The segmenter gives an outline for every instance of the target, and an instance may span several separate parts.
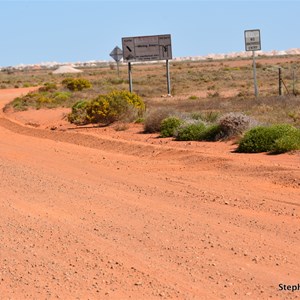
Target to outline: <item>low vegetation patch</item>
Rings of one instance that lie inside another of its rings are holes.
[[[52,92],[58,89],[58,88],[56,83],[46,82],[43,86],[39,88],[39,92]]]
[[[206,128],[205,124],[201,122],[197,121],[199,122],[188,123],[184,123],[180,128],[179,126],[176,137],[176,140],[181,141],[199,141],[201,136],[204,132]]]
[[[283,153],[295,150],[300,150],[300,130],[298,130],[298,131],[291,134],[289,134],[280,138],[276,140],[273,153]]]
[[[159,129],[162,137],[169,137],[173,136],[176,140],[207,141],[214,141],[235,138],[240,136],[248,129],[258,123],[250,117],[240,113],[235,113],[225,114],[221,119],[219,113],[211,112],[202,113],[182,114],[176,112],[174,116],[168,117],[160,121]]]
[[[205,123],[197,121],[198,122],[190,123],[192,122],[187,122],[181,125],[177,131],[176,136],[175,134],[175,139],[179,141],[214,141],[218,140],[218,138],[220,130],[220,126],[217,124],[206,125]]]
[[[6,109],[10,107],[17,111],[22,111],[26,110],[30,108],[38,109],[43,108],[71,107],[78,99],[79,91],[83,90],[82,89],[91,87],[89,81],[82,78],[67,78],[59,85],[53,82],[47,82],[36,91],[28,93],[27,95],[14,99],[11,103],[6,106]]]
[[[216,111],[207,111],[205,112],[194,112],[190,114],[191,118],[197,120],[201,120],[208,123],[216,123],[220,116],[220,113]]]
[[[203,132],[201,133],[199,137],[199,141],[216,141],[220,139],[220,133],[221,129],[219,124],[213,124],[208,126],[207,126]]]
[[[61,92],[57,91],[53,92],[49,91],[40,91],[36,92],[31,92],[24,96],[18,97],[11,102],[8,106],[12,107],[16,111],[22,111],[26,110],[31,107],[36,109],[45,108],[68,107],[68,101],[71,97],[71,93],[63,91]]]
[[[159,109],[150,110],[146,115],[146,117],[144,123],[144,132],[147,133],[155,133],[160,132],[161,128],[161,124],[163,120],[173,115],[173,111],[168,108],[157,108]]]
[[[252,118],[244,114],[240,113],[228,113],[226,114],[220,118],[219,123],[219,130],[220,128],[219,137],[221,139],[228,139],[242,135],[245,131],[253,127],[258,125],[258,122]]]
[[[76,102],[72,107],[72,111],[68,116],[68,121],[71,123],[78,125],[84,125],[88,123],[87,115],[87,111],[88,101],[83,100]]]
[[[80,101],[74,104],[71,114],[68,116],[68,120],[72,123],[79,124],[99,123],[106,124],[110,124],[116,121],[130,122],[142,117],[145,109],[145,105],[141,98],[137,95],[135,93],[131,93],[127,91],[114,91],[106,95],[100,95],[94,99],[87,101]]]
[[[236,152],[249,153],[269,152],[274,153],[281,153],[286,152],[292,150],[296,150],[300,149],[300,130],[291,125],[287,124],[280,124],[267,127],[260,126],[254,128],[247,132],[244,137],[240,141]]]
[[[177,117],[169,117],[165,119],[161,122],[161,123],[160,129],[161,137],[173,137],[176,133],[178,129],[183,123],[184,121]]]
[[[300,69],[300,60],[296,59],[292,62],[288,59],[278,58],[278,63],[283,71],[282,75],[290,92],[278,97],[277,72],[273,70],[273,63],[261,59],[259,97],[254,97],[250,70],[252,61],[242,67],[238,61],[232,60],[226,65],[224,61],[219,66],[215,61],[175,62],[171,63],[172,71],[172,97],[165,98],[160,96],[165,95],[165,68],[159,64],[151,65],[136,65],[135,70],[134,89],[137,94],[146,98],[147,111],[144,115],[145,105],[140,106],[134,100],[124,101],[125,95],[111,95],[111,91],[122,91],[127,88],[128,82],[126,65],[120,65],[120,74],[118,78],[115,69],[101,64],[83,69],[84,73],[78,74],[64,74],[53,76],[51,70],[46,69],[32,70],[18,70],[10,67],[0,70],[0,88],[39,86],[38,90],[27,95],[17,98],[5,108],[17,110],[63,107],[73,108],[68,120],[75,124],[101,123],[108,124],[119,120],[115,125],[131,121],[143,123],[145,133],[157,133],[164,137],[172,137],[178,140],[203,140],[212,141],[234,139],[244,140],[238,150],[247,152],[264,151],[281,153],[299,148],[299,132],[286,133],[282,136],[273,138],[273,150],[267,147],[258,146],[256,142],[245,151],[245,133],[261,124],[268,124],[267,129],[271,128],[273,124],[290,124],[296,128],[300,127],[299,93],[299,83],[295,82],[293,87],[290,74],[291,66],[297,75]],[[263,134],[262,144],[265,145],[269,133]],[[230,97],[225,95],[237,95]]]
[[[84,89],[87,89],[92,87],[92,85],[89,80],[88,80],[84,78],[67,78],[62,81],[62,84],[66,87],[71,91],[80,91]]]

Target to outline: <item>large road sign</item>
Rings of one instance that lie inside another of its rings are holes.
[[[122,38],[123,58],[124,61],[132,62],[137,61],[144,61],[167,60],[172,59],[171,34],[165,35],[146,36],[132,37],[128,37]]]
[[[260,31],[259,29],[254,29],[256,30],[246,30],[244,31],[245,41],[245,47],[246,51],[254,51],[261,50],[261,46]]]

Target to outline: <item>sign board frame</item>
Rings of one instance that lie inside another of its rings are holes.
[[[252,30],[246,30],[244,31],[245,45],[245,50],[248,51],[257,51],[261,50],[261,39],[260,30],[258,29],[254,29]]]
[[[126,37],[122,38],[123,60],[127,62],[136,62],[140,61],[142,62],[149,61],[168,60],[172,59],[172,51],[171,34],[164,34],[162,35],[139,36],[133,37]]]

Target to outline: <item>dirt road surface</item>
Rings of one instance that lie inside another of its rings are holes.
[[[20,118],[2,113],[3,105],[18,95],[25,93],[29,89],[1,90],[0,97],[1,114],[0,119],[0,299],[7,299],[300,299],[300,291],[280,291],[279,284],[294,285],[300,283],[300,153],[271,156],[263,154],[246,155],[233,153],[235,146],[230,143],[217,143],[175,142],[170,139],[159,139],[154,135],[141,134],[139,125],[135,125],[124,131],[117,131],[112,128],[98,128],[70,129],[62,120],[55,121],[49,112],[40,111],[43,121],[50,117],[51,125],[32,124],[33,113],[29,112],[27,126]]]

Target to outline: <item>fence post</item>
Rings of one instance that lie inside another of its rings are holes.
[[[295,80],[295,71],[293,68],[293,95],[296,96]]]

